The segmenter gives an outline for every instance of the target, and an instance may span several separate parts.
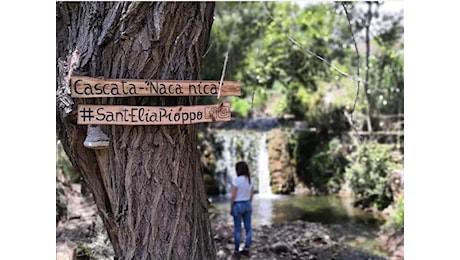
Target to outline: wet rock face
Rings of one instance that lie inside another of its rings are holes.
[[[268,137],[269,168],[271,177],[271,184],[272,192],[276,194],[288,194],[294,191],[295,185],[295,168],[291,164],[291,159],[289,155],[287,144],[288,144],[289,134],[285,132],[280,129],[274,129],[269,132]]]

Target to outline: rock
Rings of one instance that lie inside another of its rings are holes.
[[[271,176],[272,193],[281,194],[288,194],[294,191],[295,181],[295,169],[292,165],[287,145],[289,140],[289,134],[285,132],[280,129],[274,129],[269,132],[267,139],[268,139],[269,169]]]
[[[324,239],[323,237],[314,237],[312,241],[316,243],[318,243],[326,245],[327,243]]]
[[[61,222],[56,229],[56,237],[57,259],[71,259],[75,259],[75,255],[84,254],[92,259],[105,260],[113,259],[114,252],[101,218],[97,214],[96,206],[91,197],[84,197],[78,184],[71,184],[71,189],[66,189],[66,196],[68,199],[67,209],[69,218]],[[74,258],[64,249],[71,246],[74,253]],[[80,260],[85,258],[76,258]]]
[[[227,251],[220,249],[222,250],[218,250],[217,253],[217,257],[223,257],[229,254],[227,253],[229,252],[225,252]]]
[[[56,259],[59,260],[75,260],[76,258],[76,251],[77,247],[75,243],[72,242],[68,239],[64,239],[66,240],[62,243],[56,246]]]
[[[310,195],[311,193],[310,189],[307,187],[302,183],[298,183],[295,187],[294,189],[294,193],[292,194],[297,194]]]
[[[380,234],[380,240],[383,247],[384,248],[388,251],[389,251],[392,256],[391,260],[395,260],[404,259],[404,231],[402,230],[395,232],[391,230],[383,229]]]
[[[275,253],[280,254],[284,252],[288,252],[289,250],[289,246],[287,244],[280,242],[274,244],[269,248],[275,252]]]

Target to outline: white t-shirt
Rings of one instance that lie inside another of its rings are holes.
[[[235,200],[236,201],[246,201],[250,200],[251,196],[251,192],[253,185],[253,181],[252,179],[250,185],[246,176],[242,175],[235,178],[232,183],[237,189]]]

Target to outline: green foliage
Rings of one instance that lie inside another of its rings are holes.
[[[361,63],[364,67],[368,58],[369,64],[369,71],[365,67],[361,69],[361,77],[367,81],[360,85],[367,88],[368,96],[360,95],[357,110],[363,113],[371,113],[371,117],[380,114],[400,114],[404,113],[404,46],[404,36],[403,13],[393,13],[389,15],[379,11],[371,11],[369,31],[367,31],[368,19],[368,11],[371,6],[373,10],[378,10],[376,6],[385,5],[385,2],[363,2],[359,3],[347,3],[351,17],[352,29],[359,45],[363,44],[364,49],[369,48],[369,56],[362,56]],[[356,88],[357,82],[343,86],[346,88],[351,87]],[[369,46],[366,45],[365,39],[365,35],[369,35],[370,39]],[[373,130],[379,130],[379,124],[373,124]],[[362,129],[363,124],[360,123],[358,128]],[[365,109],[369,105],[369,110]],[[363,8],[356,8],[359,6]]]
[[[232,100],[231,107],[231,111],[235,113],[236,113],[242,117],[246,118],[248,115],[251,108],[251,106],[247,100],[245,99],[237,99],[235,98],[233,102]]]
[[[382,48],[382,52],[372,56],[370,59],[371,66],[374,68],[373,72],[370,76],[371,81],[375,82],[375,84],[371,85],[369,89],[373,95],[372,96],[373,107],[382,114],[399,114],[404,112],[403,100],[404,96],[404,59],[402,53],[392,49]]]
[[[254,92],[252,102],[252,106],[260,109],[264,109],[265,108],[268,101],[268,97],[267,90],[263,88],[258,88],[254,90]]]
[[[345,170],[345,177],[349,182],[352,190],[355,196],[355,206],[360,206],[365,208],[374,207],[380,210],[382,210],[391,204],[393,200],[393,196],[391,188],[390,172],[395,166],[390,155],[391,149],[391,145],[380,144],[373,142],[360,145],[355,152],[350,155],[348,159],[350,163]]]
[[[325,145],[319,148],[317,152],[310,158],[308,167],[309,173],[312,177],[312,185],[322,193],[336,193],[340,190],[343,183],[343,173],[347,164],[345,156],[342,152],[342,145],[339,140],[335,138]]]
[[[257,40],[261,24],[261,19],[263,12],[259,3],[255,2],[242,2],[241,4],[233,2],[217,2],[216,4],[214,21],[211,31],[209,50],[204,58],[200,76],[203,79],[220,79],[227,50],[229,41],[231,36],[232,38],[225,76],[225,80],[240,80],[240,72],[245,66],[245,59],[251,50],[252,43]],[[234,30],[232,35],[232,27]]]
[[[403,15],[386,15],[375,7],[386,3],[379,2],[346,3],[351,22],[351,29],[341,3],[327,3],[311,4],[301,8],[293,2],[217,2],[215,18],[211,34],[211,42],[203,64],[200,77],[204,79],[220,79],[224,60],[230,37],[233,36],[225,78],[227,80],[235,80],[241,83],[242,97],[223,98],[232,102],[232,112],[242,117],[249,117],[270,111],[272,116],[293,115],[296,120],[305,120],[308,128],[316,128],[316,132],[295,132],[290,142],[291,157],[295,163],[299,180],[320,190],[334,193],[343,182],[344,168],[340,174],[341,161],[336,140],[329,142],[338,137],[344,144],[343,135],[351,128],[343,113],[353,111],[353,123],[358,130],[365,130],[367,115],[371,117],[374,132],[379,130],[378,114],[404,114],[404,62]],[[391,192],[388,173],[391,159],[378,145],[364,144],[353,156],[345,158],[352,162],[347,168],[349,178],[357,196],[357,205],[381,208],[391,202]],[[370,34],[370,55],[366,58],[366,18],[369,5],[373,6]],[[361,79],[367,79],[369,98],[364,90],[365,82],[361,81],[359,87],[356,79],[359,65]],[[355,51],[353,35],[357,42],[360,58]],[[369,58],[369,70],[364,66]],[[333,68],[330,64],[339,69],[342,73]]]
[[[296,172],[298,180],[313,190],[314,192],[322,194],[330,194],[337,193],[341,188],[344,181],[343,173],[348,163],[346,156],[347,150],[344,144],[337,138],[333,138],[329,141],[324,141],[321,136],[322,134],[316,131],[299,131],[292,135],[288,142],[288,150],[293,164],[296,168]]]
[[[300,83],[291,83],[288,87],[289,91],[287,95],[287,99],[289,105],[286,112],[294,115],[298,118],[306,119],[311,125],[315,125],[317,118],[321,116],[322,112],[321,99],[322,97],[320,92],[304,88]]]
[[[389,218],[386,223],[386,227],[387,227],[396,231],[398,231],[404,229],[404,196],[400,196],[396,201],[394,210],[391,214]]]
[[[343,107],[347,112],[351,113],[351,112],[355,103],[354,112],[353,110],[354,115],[354,119],[358,119],[356,115],[361,115],[365,111],[366,105],[364,101],[365,100],[364,91],[362,91],[362,83],[360,86],[361,92],[360,90],[359,94],[357,98],[357,82],[349,78],[337,78],[336,84],[341,87],[334,89],[328,89],[329,95],[333,96],[330,101],[331,106],[339,107]],[[365,121],[359,122],[354,122],[361,126]],[[355,102],[355,98],[356,99],[356,105]]]
[[[292,43],[287,36],[295,38],[297,42],[305,48],[326,57],[336,57],[340,61],[344,56],[343,40],[336,36],[336,25],[344,23],[337,17],[334,6],[329,4],[311,5],[304,9],[293,3],[287,2],[270,2],[258,3],[244,2],[239,7],[234,3],[218,3],[216,7],[216,15],[211,34],[211,46],[204,60],[201,77],[205,79],[218,79],[221,75],[224,59],[232,29],[234,27],[232,42],[225,76],[225,80],[236,80],[242,83],[242,98],[251,99],[254,93],[253,109],[262,110],[266,109],[267,93],[259,90],[273,89],[276,82],[283,87],[277,87],[275,91],[279,93],[288,94],[287,98],[279,98],[280,105],[273,104],[274,111],[281,113],[292,111],[297,115],[304,116],[304,106],[313,109],[319,97],[315,93],[317,85],[317,79],[327,79],[331,72],[328,65],[311,55]],[[240,113],[245,114],[243,109]]]
[[[295,4],[283,2],[278,3],[272,2],[266,4],[274,20],[269,19],[267,27],[263,27],[263,38],[256,44],[257,48],[257,57],[258,63],[263,67],[255,66],[246,70],[248,75],[252,75],[264,85],[270,89],[276,79],[286,86],[292,83],[297,83],[310,90],[316,90],[318,79],[325,79],[329,78],[330,74],[329,66],[308,52],[313,52],[323,57],[339,57],[343,50],[342,45],[342,39],[335,37],[335,28],[341,21],[336,16],[334,7],[329,4],[321,4],[308,6],[304,9],[300,9]],[[289,39],[295,39],[295,44]],[[291,88],[291,92],[296,90]]]
[[[236,105],[238,113],[251,116],[246,111],[248,102],[254,111],[264,111],[270,106],[272,115],[293,114],[298,120],[306,119],[313,126],[323,114],[328,113],[331,105],[351,111],[356,98],[357,102],[354,112],[361,114],[367,113],[367,98],[363,90],[363,83],[357,98],[357,82],[349,77],[345,77],[319,58],[320,57],[351,76],[356,74],[358,63],[348,22],[341,4],[321,3],[307,5],[303,8],[292,2],[218,2],[216,5],[215,18],[212,29],[209,49],[204,59],[200,77],[204,79],[220,79],[230,36],[232,40],[225,76],[225,80],[235,80],[241,82],[243,101]],[[402,15],[384,15],[377,12],[373,12],[372,25],[369,81],[370,105],[377,114],[386,114],[403,113],[404,80],[403,71],[403,32]],[[347,3],[352,25],[352,29],[360,49],[363,48],[367,3]],[[364,78],[364,57],[361,50],[361,77]],[[361,129],[365,122],[357,117],[357,129]],[[323,100],[329,92],[333,94],[327,103]],[[380,5],[385,3],[372,3],[372,5]],[[269,90],[275,91],[269,95]]]
[[[311,184],[312,178],[308,171],[308,166],[309,160],[314,153],[315,149],[317,145],[317,137],[315,132],[309,131],[302,131],[294,133],[288,143],[288,150],[295,166],[298,179],[303,183],[307,185]]]

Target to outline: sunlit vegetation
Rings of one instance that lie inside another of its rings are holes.
[[[347,182],[356,199],[355,206],[382,209],[395,202],[390,185],[390,171],[395,167],[401,168],[403,161],[393,161],[389,153],[403,154],[404,106],[404,32],[403,13],[385,13],[378,9],[386,3],[368,2],[322,3],[300,6],[292,2],[218,2],[216,8],[215,19],[211,35],[211,42],[203,64],[200,77],[204,79],[220,79],[223,75],[226,80],[235,80],[241,83],[243,96],[223,98],[231,102],[234,115],[245,118],[262,117],[287,117],[306,122],[306,130],[293,134],[289,145],[299,181],[318,193],[329,194],[339,192]],[[224,76],[222,72],[226,55],[228,59]],[[362,135],[359,139],[356,130]]]

